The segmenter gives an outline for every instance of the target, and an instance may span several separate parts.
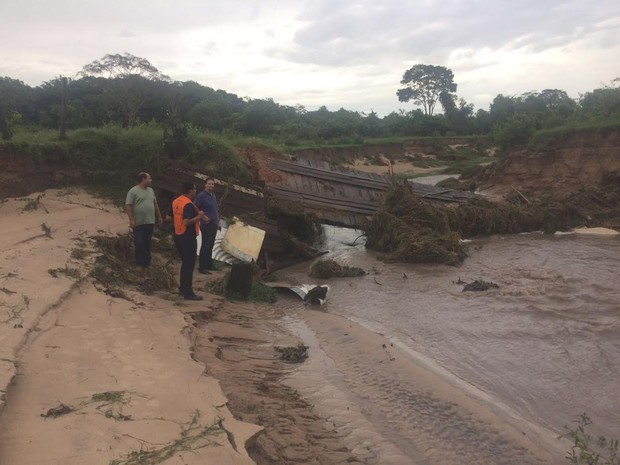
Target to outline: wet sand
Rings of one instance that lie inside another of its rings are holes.
[[[227,303],[199,323],[194,330],[196,337],[196,358],[205,363],[210,374],[219,379],[232,411],[240,420],[257,422],[266,428],[252,442],[249,455],[259,464],[284,463],[332,464],[339,463],[389,464],[559,464],[567,444],[558,441],[556,435],[517,418],[510,418],[499,408],[493,409],[391,343],[388,339],[344,318],[299,304],[299,311],[283,313],[278,304],[250,306]],[[309,346],[309,359],[297,366],[279,362],[273,346],[296,345],[298,340]],[[397,415],[393,414],[395,404],[399,406]]]
[[[66,196],[51,191],[42,200],[46,210],[23,212],[24,201],[10,200],[0,206],[3,235],[0,303],[7,315],[0,327],[5,404],[0,421],[0,463],[14,465],[38,463],[61,464],[109,464],[112,459],[127,462],[132,452],[159,454],[160,463],[191,464],[328,464],[351,463],[378,464],[527,464],[560,463],[544,432],[485,404],[381,336],[324,309],[313,309],[280,297],[286,304],[233,303],[211,295],[204,302],[187,303],[168,293],[146,296],[128,288],[129,300],[109,297],[96,289],[86,276],[89,261],[78,262],[71,258],[71,250],[90,234],[112,234],[126,230],[126,218],[115,208],[82,194]],[[295,346],[301,341],[310,347],[308,360],[298,366],[280,361],[274,346]],[[46,270],[61,267],[78,268],[84,278],[52,277]],[[63,404],[75,410],[57,418],[40,416]],[[196,275],[196,288],[217,276]],[[42,221],[51,227],[51,238],[40,232]],[[390,413],[394,404],[399,405],[398,416]],[[106,400],[103,394],[116,393]]]

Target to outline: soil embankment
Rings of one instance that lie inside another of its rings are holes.
[[[577,192],[581,189],[598,186],[603,181],[605,176],[610,174],[620,176],[620,128],[576,132],[560,138],[540,142],[531,147],[514,150],[490,169],[488,178],[480,187],[491,193],[503,195],[509,193],[513,187],[532,197],[549,196],[556,198],[562,198]]]

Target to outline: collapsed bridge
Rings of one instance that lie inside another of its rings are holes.
[[[358,229],[377,211],[381,203],[383,194],[392,182],[388,176],[351,170],[319,160],[304,159],[295,161],[289,160],[272,160],[269,167],[279,174],[275,178],[258,186],[243,186],[216,180],[216,193],[224,216],[246,216],[264,210],[266,197],[293,202],[301,206],[306,213],[313,213],[323,223]],[[181,181],[192,181],[200,185],[208,175],[190,164],[166,163],[157,181],[158,187],[172,193],[178,192]],[[426,199],[440,202],[461,203],[477,196],[469,192],[442,188],[413,182],[409,182],[415,194]]]

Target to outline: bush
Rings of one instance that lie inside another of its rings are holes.
[[[497,126],[494,131],[494,137],[495,141],[499,146],[502,151],[506,151],[514,146],[525,145],[531,140],[536,130],[535,124],[532,118],[526,115],[516,115],[505,122]]]
[[[98,170],[124,170],[132,172],[148,169],[150,172],[162,150],[163,136],[161,129],[157,124],[141,124],[130,129],[126,129],[116,125],[110,125],[100,128],[94,128],[80,129],[69,133],[67,141],[67,147],[70,160],[80,167]]]
[[[240,181],[248,181],[251,177],[249,172],[233,145],[221,137],[194,129],[189,131],[189,151],[185,158],[189,162],[195,164],[208,171],[215,173],[220,177]]]

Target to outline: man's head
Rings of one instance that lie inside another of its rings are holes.
[[[139,172],[137,176],[137,181],[140,186],[144,188],[148,187],[152,184],[152,179],[150,174],[146,172]]]
[[[182,191],[181,189],[182,194],[192,199],[195,197],[196,193],[196,185],[192,182],[183,182],[182,187]]]
[[[213,192],[215,188],[215,183],[213,179],[214,178],[207,178],[205,181],[205,190],[210,193],[214,193]]]

